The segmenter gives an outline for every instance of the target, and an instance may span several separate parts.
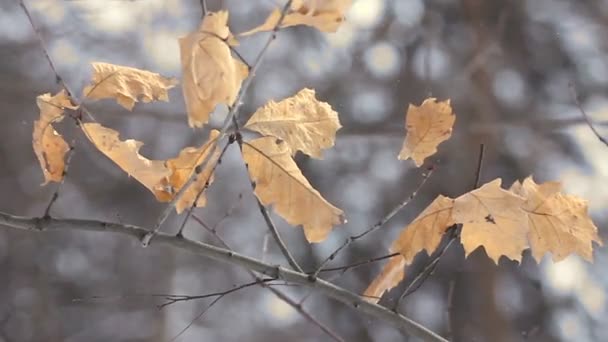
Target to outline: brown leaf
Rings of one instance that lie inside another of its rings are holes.
[[[163,188],[172,190],[155,193],[160,201],[170,201],[192,175],[195,171],[195,168],[203,162],[207,156],[213,150],[213,154],[202,171],[198,174],[196,179],[186,190],[180,199],[176,202],[176,209],[177,213],[181,213],[185,209],[191,208],[199,193],[203,192],[208,185],[213,181],[213,177],[212,172],[221,152],[213,146],[219,135],[219,131],[212,130],[208,141],[198,148],[190,147],[185,148],[179,153],[178,157],[167,160],[166,164],[172,175],[167,179],[167,183]],[[201,194],[196,203],[195,207],[204,207],[206,204],[206,196]]]
[[[313,27],[323,32],[336,32],[338,28],[344,20],[344,15],[352,3],[352,0],[300,0],[293,1],[290,9],[286,14],[280,26],[281,28],[299,25],[305,25]],[[241,34],[243,36],[265,31],[271,31],[275,28],[281,17],[281,10],[277,8],[273,10],[266,20],[263,24],[251,30]]]
[[[382,271],[369,286],[365,293],[375,297],[381,297],[384,292],[388,291],[399,284],[403,279],[404,274],[403,268],[411,263],[416,255],[424,249],[429,255],[437,248],[446,229],[454,224],[452,217],[452,210],[454,203],[453,199],[439,195],[422,213],[403,230],[399,236],[393,243],[390,249],[391,253],[399,252],[402,256],[398,263],[394,258],[385,266]]]
[[[263,137],[243,144],[243,157],[248,165],[248,170],[251,178],[255,183],[255,194],[264,205],[273,205],[275,211],[291,225],[302,225],[308,242],[319,242],[324,240],[334,226],[345,222],[342,211],[325,200],[318,191],[313,188],[301,172],[291,156],[291,152],[287,144],[272,137]]]
[[[65,155],[70,148],[63,138],[53,127],[51,123],[62,121],[65,108],[76,109],[66,92],[63,90],[53,96],[47,93],[37,97],[36,101],[40,111],[40,118],[34,122],[33,137],[32,141],[34,151],[39,162],[45,178],[44,185],[51,181],[59,182],[63,179],[65,167]]]
[[[85,134],[95,147],[120,167],[124,171],[154,193],[164,190],[160,185],[163,180],[171,175],[171,171],[165,165],[163,161],[154,160],[150,160],[140,155],[139,150],[144,143],[131,139],[121,141],[117,131],[104,127],[97,123],[85,123],[81,126]]]
[[[497,179],[484,185],[480,188],[463,195],[454,200],[453,214],[453,220],[458,223],[462,223],[461,241],[464,247],[467,256],[479,246],[483,246],[488,256],[497,263],[499,258],[503,255],[513,260],[520,261],[522,256],[522,251],[528,247],[527,235],[528,229],[525,212],[521,208],[524,202],[524,198],[501,188],[501,179]]]
[[[278,102],[271,101],[256,111],[244,127],[269,136],[275,136],[285,141],[294,153],[299,150],[315,158],[321,158],[321,151],[334,145],[336,132],[341,126],[337,113],[327,103],[316,100],[314,90],[305,88],[293,96]]]
[[[210,114],[218,104],[232,105],[240,89],[242,81],[248,76],[248,67],[240,61],[232,57],[229,45],[237,44],[227,26],[228,16],[228,11],[220,11],[207,14],[200,25],[199,30],[179,39],[181,61],[182,67],[183,89],[190,127],[200,127],[208,122]]]
[[[557,182],[546,182],[539,185],[535,183],[532,177],[527,177],[523,183],[515,182],[510,190],[526,199],[523,208],[527,216],[529,228],[528,238],[531,246],[532,254],[536,260],[540,262],[543,256],[548,252],[552,252],[553,260],[557,262],[574,253],[578,254],[588,261],[593,261],[593,249],[592,242],[602,244],[597,232],[597,228],[588,216],[586,201],[574,196],[561,194],[561,184]]]
[[[426,158],[434,154],[437,150],[437,146],[451,136],[452,130],[455,120],[455,116],[450,105],[450,101],[437,102],[435,98],[428,98],[418,107],[414,105],[409,106],[406,118],[406,124],[407,134],[401,151],[398,157],[401,160],[412,158],[417,166],[421,166]]]
[[[397,255],[389,260],[384,266],[381,272],[372,282],[365,291],[363,295],[368,302],[377,303],[386,291],[388,291],[398,285],[405,277],[405,271],[404,269],[408,263],[402,255]]]
[[[94,70],[92,84],[85,87],[83,91],[83,96],[90,99],[96,100],[110,98],[116,99],[117,103],[129,110],[133,109],[135,103],[140,98],[146,103],[156,100],[163,101],[168,101],[168,90],[174,87],[178,82],[174,79],[170,79],[149,71],[123,66],[98,62],[91,63]]]

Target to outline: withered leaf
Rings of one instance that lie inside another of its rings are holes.
[[[314,90],[305,88],[293,96],[277,102],[271,101],[256,111],[244,127],[269,136],[275,136],[285,141],[294,153],[298,150],[316,158],[322,158],[321,150],[334,146],[336,131],[342,127],[339,121],[338,113],[333,110],[330,105],[316,99]]]
[[[64,178],[65,162],[65,156],[70,148],[63,138],[54,128],[52,123],[61,121],[64,116],[65,108],[74,109],[78,108],[71,101],[66,92],[63,90],[53,96],[47,93],[37,97],[36,101],[40,111],[40,118],[34,122],[33,134],[32,138],[33,148],[39,162],[45,178],[44,185],[51,181],[59,182]]]
[[[255,194],[264,205],[273,205],[275,211],[291,225],[302,225],[308,242],[319,242],[325,239],[334,226],[345,222],[343,212],[325,200],[318,191],[314,189],[303,175],[291,155],[291,151],[285,142],[279,141],[273,137],[263,137],[243,144],[243,157],[247,164],[250,177],[255,183]]]
[[[437,150],[437,146],[451,136],[452,130],[455,120],[455,115],[452,110],[449,100],[437,102],[436,98],[428,98],[419,107],[410,104],[406,116],[406,124],[407,134],[401,151],[398,157],[401,160],[412,158],[417,166],[421,166],[426,158],[434,154]]]
[[[133,109],[135,103],[140,98],[146,103],[157,100],[162,101],[168,101],[168,90],[174,87],[178,82],[174,79],[166,78],[156,73],[129,67],[99,62],[93,62],[92,64],[94,71],[91,85],[86,86],[83,91],[83,97],[95,100],[110,98],[114,98],[120,105],[129,110]]]
[[[197,31],[179,39],[182,73],[182,86],[188,114],[188,119],[190,127],[201,127],[209,121],[210,114],[218,104],[232,105],[240,89],[242,81],[248,76],[248,68],[244,63],[232,57],[229,44],[237,44],[227,26],[228,16],[228,11],[209,12],[204,18]]]

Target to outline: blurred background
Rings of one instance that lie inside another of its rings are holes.
[[[333,105],[344,127],[338,132],[336,146],[317,161],[298,154],[297,161],[307,178],[331,202],[345,211],[349,223],[335,229],[326,242],[308,245],[301,231],[274,217],[287,244],[305,269],[311,270],[350,235],[364,231],[404,199],[420,183],[424,169],[396,158],[404,138],[404,114],[409,103],[419,104],[428,96],[451,100],[457,116],[454,134],[427,163],[439,168],[413,202],[382,229],[355,243],[332,264],[341,265],[387,254],[388,247],[401,230],[439,194],[457,196],[472,189],[480,144],[487,146],[482,182],[501,177],[506,185],[531,174],[539,181],[562,180],[567,192],[588,199],[592,216],[604,239],[608,222],[608,149],[592,133],[580,114],[572,89],[579,93],[581,105],[602,135],[608,135],[608,1],[544,0],[354,0],[343,25],[336,34],[323,34],[303,26],[280,31],[245,98],[240,114],[243,121],[261,104],[293,95],[305,86],[316,89],[319,98]],[[197,320],[210,300],[173,304],[159,311],[153,293],[202,294],[225,290],[252,280],[243,269],[160,246],[142,249],[136,241],[111,234],[75,232],[32,234],[0,227],[0,341],[169,341],[194,321],[177,341],[324,341],[333,339],[269,291],[256,285],[225,297]],[[598,248],[593,265],[573,256],[555,265],[548,256],[539,265],[526,253],[521,265],[503,258],[497,267],[480,248],[465,260],[461,245],[453,244],[427,281],[401,305],[404,313],[434,331],[455,341],[608,341],[608,319],[606,301],[608,254]],[[202,11],[198,0],[25,0],[62,78],[78,93],[90,81],[92,60],[121,64],[180,78],[178,38],[197,28]],[[38,118],[35,96],[61,89],[17,0],[0,2],[0,101],[3,113],[0,128],[0,211],[27,216],[41,216],[57,185],[40,186],[44,178],[31,146],[32,122]],[[164,206],[145,189],[92,147],[69,119],[57,128],[76,147],[68,175],[52,212],[52,216],[109,220],[151,227]],[[216,180],[208,191],[208,207],[195,210],[200,221],[212,228],[236,251],[271,262],[284,262],[258,211],[238,149],[232,148],[217,170]],[[205,140],[209,130],[189,129],[180,87],[171,90],[169,103],[138,104],[132,113],[107,100],[87,105],[101,124],[119,130],[122,137],[144,141],[143,154],[149,158],[166,159]],[[302,304],[304,309],[346,341],[414,341],[386,323],[364,316],[343,305],[299,287],[281,286],[276,288]],[[278,0],[207,1],[210,10],[229,9],[232,32],[244,32],[262,23],[271,9],[284,3]],[[382,261],[356,268],[335,279],[336,283],[360,294],[382,267]],[[249,61],[253,61],[268,35],[259,34],[242,39],[238,51]],[[195,220],[189,220],[186,236],[215,244],[217,240]],[[383,298],[382,305],[392,305],[404,289],[404,283]],[[218,107],[210,126],[219,127],[228,110]],[[172,216],[163,229],[174,231],[183,218]],[[411,271],[429,259],[423,254]]]

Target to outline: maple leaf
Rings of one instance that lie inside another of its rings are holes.
[[[52,97],[49,93],[41,95],[36,98],[37,105],[40,110],[40,117],[34,123],[32,142],[34,151],[39,162],[45,178],[44,185],[51,181],[59,182],[64,178],[65,162],[65,155],[70,148],[63,138],[53,127],[51,123],[62,121],[65,108],[76,109],[64,89]]]
[[[528,177],[521,183],[515,181],[510,190],[526,199],[522,208],[527,216],[529,228],[528,236],[533,256],[539,263],[546,252],[551,252],[555,262],[559,261],[574,253],[578,254],[588,261],[592,261],[593,257],[593,242],[603,245],[597,233],[597,228],[589,218],[586,201],[574,196],[561,194],[561,182],[546,182],[539,185],[535,183],[532,177]]]
[[[187,147],[180,151],[178,157],[167,160],[165,164],[171,172],[171,174],[163,185],[163,189],[171,189],[156,193],[157,197],[160,201],[170,201],[192,175],[195,171],[195,168],[203,162],[213,150],[213,154],[202,171],[198,174],[194,182],[187,188],[182,196],[176,203],[176,209],[177,213],[181,213],[185,209],[191,208],[198,195],[199,197],[194,207],[204,207],[206,204],[206,198],[203,194],[199,195],[213,180],[212,172],[220,154],[220,150],[213,148],[213,144],[217,139],[220,132],[217,130],[212,130],[208,141],[198,148],[191,147]]]
[[[401,151],[398,157],[401,160],[412,158],[417,166],[421,166],[426,158],[434,154],[437,150],[437,146],[451,136],[452,130],[455,120],[455,116],[450,105],[450,100],[437,102],[436,98],[427,98],[419,107],[410,104],[406,117],[406,124],[407,134]]]
[[[285,15],[280,26],[281,28],[299,25],[305,25],[313,27],[323,32],[336,32],[338,28],[344,20],[344,14],[351,4],[353,0],[298,0],[292,2],[291,7]],[[275,8],[270,14],[263,24],[249,31],[242,33],[241,35],[249,35],[260,32],[274,30],[281,17],[281,9]]]
[[[455,199],[452,215],[454,221],[462,224],[461,241],[467,256],[479,246],[483,246],[488,256],[498,264],[499,257],[503,255],[513,260],[520,261],[522,256],[522,251],[528,247],[526,235],[528,231],[525,213],[521,208],[525,199],[500,187],[502,179],[496,179],[478,188]]]
[[[319,242],[325,239],[334,225],[345,223],[343,212],[325,200],[318,191],[314,189],[303,175],[292,158],[291,151],[285,142],[272,137],[262,137],[249,142],[245,142],[242,149],[243,157],[248,166],[248,171],[252,180],[255,184],[255,194],[264,205],[273,205],[275,211],[291,225],[302,225],[308,242]]]
[[[156,73],[129,67],[99,62],[93,62],[92,65],[94,71],[91,85],[86,86],[83,91],[83,96],[90,99],[96,100],[110,98],[116,99],[117,103],[129,110],[133,109],[135,103],[140,98],[146,103],[156,100],[164,101],[168,101],[168,90],[174,87],[178,82],[174,79],[166,78]]]
[[[336,131],[342,127],[339,121],[338,113],[333,110],[329,104],[319,101],[315,97],[315,91],[305,88],[293,96],[278,102],[271,101],[256,111],[248,121],[245,127],[263,134],[277,137],[285,141],[294,153],[299,150],[315,158],[321,158],[321,151],[334,145]]]
[[[139,150],[144,143],[131,139],[120,141],[118,132],[97,123],[85,123],[81,126],[88,139],[92,142],[95,147],[115,163],[124,171],[154,193],[164,190],[160,185],[162,180],[170,176],[172,172],[165,165],[163,161],[148,159],[139,154]]]
[[[453,225],[452,211],[454,203],[453,199],[439,195],[435,200],[404,229],[390,247],[390,253],[400,252],[401,259],[394,258],[384,266],[381,272],[370,285],[365,292],[365,295],[373,298],[377,298],[381,297],[383,293],[397,286],[403,279],[405,275],[403,268],[412,262],[417,254],[423,250],[426,250],[428,254],[432,253],[438,246],[446,229]]]
[[[209,12],[204,18],[197,31],[179,39],[180,52],[182,69],[182,86],[188,114],[189,126],[194,127],[200,127],[208,122],[210,114],[218,104],[232,105],[235,100],[243,80],[248,76],[248,68],[244,63],[232,57],[229,45],[237,44],[227,26],[228,16],[228,11]]]

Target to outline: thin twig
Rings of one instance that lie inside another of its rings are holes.
[[[59,74],[55,65],[49,53],[44,40],[39,30],[35,24],[31,15],[26,5],[25,4],[24,0],[20,0],[19,3],[27,17],[30,24],[36,36],[40,46],[47,61],[54,74],[57,83],[61,85],[66,91],[70,97],[73,97],[73,93],[63,79]]]
[[[245,93],[251,84],[256,72],[264,58],[268,49],[272,42],[276,39],[277,33],[284,18],[286,13],[291,6],[292,0],[289,0],[282,9],[280,18],[272,31],[271,35],[261,50],[249,71],[249,74],[243,82],[234,102],[231,106],[215,143],[213,144],[211,153],[205,158],[199,166],[203,170],[208,163],[210,158],[214,153],[217,147],[217,141],[225,137],[234,117],[237,115],[237,111],[241,104],[241,101]],[[197,175],[193,173],[182,187],[168,204],[158,218],[153,230],[149,232],[142,239],[142,246],[147,247],[150,243],[152,238],[157,234],[164,223],[173,211],[177,202],[183,197],[185,191],[194,181]]]
[[[272,236],[277,244],[279,248],[291,267],[295,270],[299,272],[303,272],[302,268],[300,267],[295,258],[291,253],[280,235],[276,226],[272,220],[267,210],[258,198],[254,196],[256,199],[260,212],[263,217],[268,228]]]
[[[320,272],[328,272],[339,271],[344,272],[351,269],[376,262],[391,258],[400,254],[401,253],[395,252],[397,253],[393,253],[386,255],[381,256],[379,257],[371,258],[366,260],[353,263],[342,266],[333,267],[329,268],[325,268]],[[310,274],[314,274],[314,270],[313,272],[307,272]]]
[[[601,135],[596,129],[593,124],[591,120],[584,109],[579,99],[579,97],[575,87],[574,84],[570,83],[569,87],[571,90],[575,103],[577,106],[584,120],[589,127],[593,133],[599,140],[601,142],[605,145],[608,146],[608,140],[602,136]]]
[[[473,186],[473,190],[479,188],[480,184],[481,177],[483,170],[483,163],[485,155],[485,146],[482,142],[482,144],[480,144],[478,158],[474,184]]]
[[[202,13],[201,18],[203,18],[205,17],[207,13],[209,13],[207,6],[206,0],[200,0],[201,9]]]
[[[179,332],[168,341],[172,342],[176,340],[182,335],[198,320],[209,310],[216,304],[225,296],[223,295],[217,297],[193,319]]]
[[[181,237],[183,236],[183,231],[187,223],[190,218],[193,211],[197,204],[197,203],[202,195],[209,186],[209,183],[216,169],[221,163],[222,159],[228,148],[232,144],[230,140],[224,147],[221,152],[211,170],[208,177],[205,181],[203,188],[198,192],[186,214],[186,215],[176,235],[176,236]]]
[[[205,294],[203,295],[169,295],[165,296],[165,300],[166,300],[163,304],[159,305],[159,309],[162,309],[170,305],[180,302],[197,300],[220,296],[226,295],[252,286],[270,282],[276,280],[275,278],[266,278],[262,279],[257,279],[254,281],[240,285],[224,291]]]
[[[346,239],[344,243],[333,252],[324,260],[311,277],[316,278],[326,265],[338,255],[345,248],[355,241],[380,228],[400,211],[407,206],[412,199],[413,199],[426,183],[434,171],[434,167],[430,167],[423,175],[423,179],[414,191],[405,199],[394,208],[390,212],[371,227],[365,231],[357,235],[353,235]]]
[[[455,240],[457,234],[454,228],[452,235],[444,246],[444,247],[436,251],[431,257],[431,262],[417,275],[403,292],[397,301],[394,306],[394,310],[400,307],[400,305],[403,299],[418,290],[425,281],[434,271],[438,263],[443,256],[447,250]]]
[[[298,303],[277,289],[267,286],[269,284],[261,283],[259,285],[270,290],[273,294],[296,310],[298,312],[306,319],[318,327],[335,341],[342,342],[343,339],[309,313],[302,307],[302,303]],[[231,250],[230,246],[220,237],[215,228],[211,228],[201,219],[197,216],[193,214],[193,218],[204,228],[209,231],[224,248]],[[257,280],[260,278],[255,273],[250,270],[247,270],[250,275],[253,279]]]

